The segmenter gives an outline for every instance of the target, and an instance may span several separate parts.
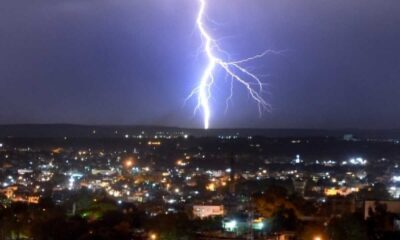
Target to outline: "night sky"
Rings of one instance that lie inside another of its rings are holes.
[[[0,10],[0,124],[17,123],[52,123],[148,125],[160,125],[202,128],[201,114],[193,116],[194,98],[185,103],[185,99],[198,82],[205,64],[204,59],[198,52],[201,42],[195,23],[198,1],[190,0],[2,0]],[[224,110],[229,84],[222,75],[214,89],[212,127],[219,128],[244,127],[283,128],[400,128],[400,0],[209,0],[210,31],[220,40],[220,44],[236,59],[259,53],[267,49],[284,50],[280,55],[270,55],[249,65],[253,71],[264,76],[263,80],[268,86],[264,96],[272,106],[272,110],[259,117],[257,106],[250,100],[245,91],[235,84],[235,97],[226,114]]]

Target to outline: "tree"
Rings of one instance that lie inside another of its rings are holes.
[[[1,221],[2,235],[6,237],[3,238],[21,239],[22,236],[29,236],[29,228],[31,221],[31,215],[32,215],[30,210],[26,204],[17,202],[18,203],[12,203],[10,207],[2,211]]]
[[[272,218],[272,229],[271,227],[272,232],[291,231],[295,231],[297,227],[298,221],[294,210],[289,208],[279,207],[273,215]]]
[[[185,240],[190,239],[194,239],[194,234],[196,231],[196,227],[186,214],[181,213],[177,214],[160,215],[153,218],[148,221],[146,227],[150,232],[154,232],[158,233],[160,240],[178,240],[183,239]]]
[[[367,220],[368,230],[371,236],[372,235],[378,235],[386,231],[391,231],[393,228],[393,223],[396,217],[397,217],[396,214],[391,213],[387,211],[387,205],[379,202],[375,202],[375,205],[373,209],[371,208],[367,211],[369,211],[369,217]]]
[[[267,218],[271,218],[278,210],[283,209],[292,209],[296,217],[302,215],[298,209],[295,205],[293,201],[290,200],[286,189],[282,187],[276,186],[271,186],[261,195],[254,196],[254,201],[255,207],[258,213],[260,213],[263,217]]]
[[[47,218],[35,220],[32,226],[32,234],[34,239],[51,240],[59,240],[78,239],[88,231],[88,228],[86,220],[76,216],[69,218],[65,216],[59,215],[49,215]]]
[[[391,197],[389,193],[385,184],[381,183],[377,183],[373,185],[375,186],[369,187],[367,187],[362,189],[357,193],[357,197],[363,200],[387,200],[391,199]]]
[[[332,219],[328,226],[328,234],[331,240],[336,240],[344,240],[342,239],[351,240],[363,240],[368,239],[368,234],[365,222],[360,214],[348,214],[350,215],[345,215],[341,217]]]

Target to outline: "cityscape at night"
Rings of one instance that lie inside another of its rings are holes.
[[[3,0],[0,10],[0,149],[0,240],[400,240],[400,1],[326,0],[93,0],[27,1]]]

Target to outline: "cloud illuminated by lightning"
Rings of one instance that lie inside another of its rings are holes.
[[[236,82],[240,83],[247,91],[250,97],[255,101],[258,106],[259,112],[261,114],[263,110],[268,109],[269,105],[264,99],[261,94],[263,90],[263,84],[259,77],[244,67],[243,64],[248,63],[252,61],[263,57],[271,51],[265,51],[260,54],[244,59],[233,61],[227,61],[218,56],[221,55],[226,55],[226,52],[222,50],[218,43],[208,31],[205,24],[206,14],[207,0],[198,0],[200,5],[196,21],[197,28],[203,41],[203,45],[202,49],[207,59],[207,65],[202,75],[198,85],[190,94],[189,97],[197,96],[197,105],[195,111],[201,109],[203,113],[204,128],[207,129],[210,127],[211,112],[210,101],[212,93],[212,88],[215,81],[215,73],[218,68],[222,69],[232,81],[231,83]],[[233,92],[233,85],[230,86],[231,94],[228,99],[232,98]]]

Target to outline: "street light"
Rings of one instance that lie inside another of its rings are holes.
[[[315,236],[313,240],[321,240],[323,239],[319,236]]]
[[[227,222],[225,222],[224,221],[223,226],[227,231],[231,231],[232,232],[236,230],[237,228],[237,221],[235,220],[231,220]]]
[[[132,168],[134,163],[135,163],[133,157],[127,157],[129,158],[125,159],[124,163],[123,163],[126,168]]]
[[[124,164],[125,166],[125,167],[129,168],[133,166],[133,160],[131,159],[127,159]]]
[[[156,240],[157,239],[157,235],[153,233],[153,234],[150,235],[150,239],[152,240]]]

